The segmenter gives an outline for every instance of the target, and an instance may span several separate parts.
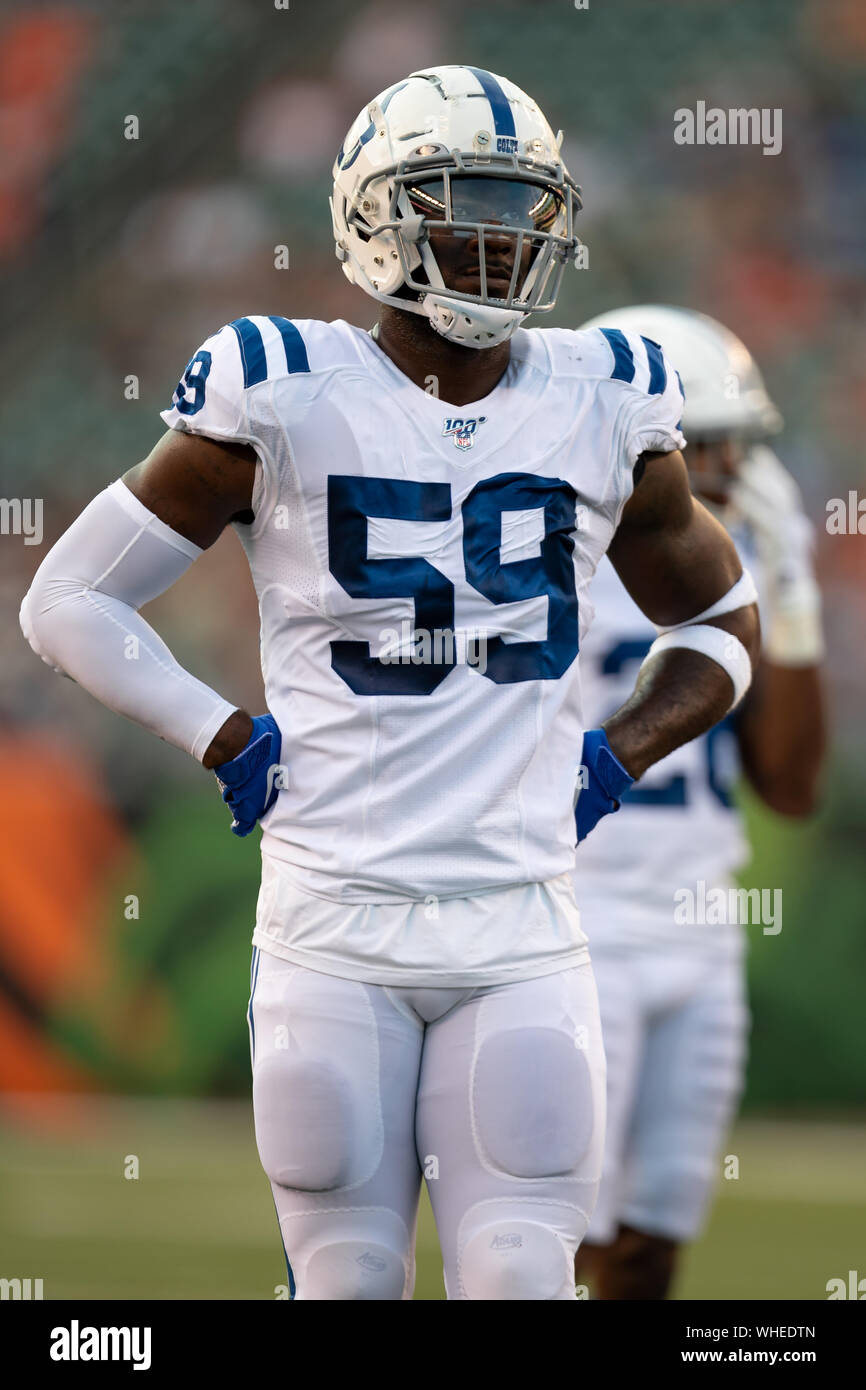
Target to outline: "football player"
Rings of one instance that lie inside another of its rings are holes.
[[[214,770],[241,835],[261,821],[263,871],[255,931],[249,1015],[257,1144],[275,1199],[295,1297],[338,1300],[411,1298],[421,1173],[429,1182],[450,1299],[574,1299],[573,1259],[590,1217],[601,1172],[605,1076],[595,989],[570,879],[577,826],[582,838],[650,764],[718,722],[747,689],[759,635],[753,588],[723,528],[692,498],[681,453],[681,385],[657,345],[636,335],[522,328],[526,314],[548,310],[580,245],[573,228],[581,197],[537,104],[511,82],[468,65],[417,71],[382,93],[358,115],[334,164],[333,224],[337,255],[348,278],[380,305],[376,327],[255,315],[224,325],[193,354],[163,419],[169,427],[148,458],[95,498],[45,559],[23,604],[22,626],[36,650],[99,697]],[[253,718],[185,672],[137,611],[181,574],[230,524],[243,541],[258,594],[267,713]],[[649,620],[666,627],[625,706],[601,728],[584,731],[577,663],[588,582],[606,550]]]
[[[575,885],[598,984],[608,1073],[608,1118],[603,1180],[589,1235],[578,1256],[578,1275],[592,1273],[596,1295],[604,1299],[661,1299],[669,1292],[680,1244],[696,1238],[719,1170],[725,1133],[741,1091],[748,1019],[743,959],[752,904],[730,894],[735,872],[748,860],[748,842],[730,787],[740,767],[763,803],[783,816],[804,817],[815,807],[824,743],[820,666],[823,650],[819,593],[813,570],[810,527],[795,483],[766,442],[782,423],[750,352],[731,332],[701,313],[659,306],[637,306],[602,315],[585,326],[660,339],[682,375],[686,401],[682,423],[689,442],[684,455],[693,490],[726,526],[757,585],[763,637],[761,660],[751,690],[732,716],[662,760],[624,798],[623,812],[578,850]],[[587,718],[601,720],[624,699],[656,633],[603,559],[590,589],[596,617],[580,657]],[[783,923],[773,918],[752,922],[753,929],[776,933]]]

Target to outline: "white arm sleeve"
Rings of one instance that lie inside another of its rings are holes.
[[[50,666],[75,680],[109,708],[133,720],[201,761],[216,733],[237,708],[181,667],[153,628],[138,614],[138,608],[169,588],[203,552],[154,516],[119,479],[93,499],[45,557],[21,606],[20,625],[31,646]]]

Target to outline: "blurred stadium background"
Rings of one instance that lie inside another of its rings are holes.
[[[862,442],[866,428],[864,297],[866,10],[858,0],[591,0],[587,11],[556,2],[323,3],[279,9],[269,0],[185,0],[184,4],[7,3],[0,13],[0,496],[44,499],[43,543],[0,535],[0,767],[0,1276],[41,1277],[49,1297],[271,1298],[284,1276],[270,1197],[253,1145],[244,1008],[258,869],[257,844],[234,840],[210,779],[180,754],[113,716],[40,665],[18,633],[17,605],[46,549],[94,493],[146,454],[163,427],[158,417],[192,351],[220,323],[253,312],[374,322],[374,306],[344,280],[333,254],[327,201],[333,158],[362,103],[412,68],[464,60],[506,74],[532,93],[566,135],[565,158],[583,188],[590,271],[569,276],[551,323],[569,325],[626,302],[658,301],[697,307],[728,322],[755,351],[787,423],[778,451],[799,480],[817,529],[828,636],[834,747],[824,809],[809,825],[788,826],[746,801],[756,852],[743,883],[784,889],[784,931],[751,939],[752,1058],[743,1118],[729,1146],[740,1158],[740,1180],[724,1183],[706,1238],[691,1252],[677,1290],[682,1298],[823,1298],[827,1279],[866,1266],[863,986],[866,977],[864,643],[866,552],[862,536],[825,533],[826,501],[865,487]],[[240,704],[262,708],[255,598],[236,537],[227,534],[148,615],[183,662]],[[675,147],[672,112],[701,98],[709,105],[782,107],[785,145],[777,158],[750,147]],[[433,1229],[424,1215],[417,1297],[443,1296]],[[123,1179],[127,1155],[140,1159],[139,1181]],[[289,269],[274,268],[278,245],[289,248]]]

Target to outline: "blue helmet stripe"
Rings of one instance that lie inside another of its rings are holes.
[[[646,349],[650,368],[649,394],[662,394],[667,387],[667,374],[662,353],[658,344],[642,335],[641,339]]]
[[[269,316],[270,320],[280,332],[286,355],[287,368],[290,373],[310,371],[306,347],[300,332],[294,323],[280,316]]]
[[[498,136],[516,137],[516,132],[513,115],[509,102],[500,84],[490,72],[469,66],[469,71],[473,74],[480,84],[490,104],[494,125],[494,133]]]
[[[635,373],[635,365],[632,351],[625,336],[620,330],[600,328],[600,331],[607,340],[613,353],[615,365],[610,378],[629,382],[633,380]]]
[[[342,171],[351,167],[359,156],[361,149],[375,135],[375,126],[372,120],[368,126],[361,135],[350,153],[344,156],[342,147],[337,161]],[[387,110],[388,106],[395,95],[409,84],[405,81],[395,85],[384,95],[380,105],[383,115]]]
[[[342,151],[338,159],[342,161],[340,165],[341,169],[345,170],[351,167],[358,157],[364,144],[368,142],[372,138],[375,133],[375,125],[371,122],[366,129],[360,136],[351,154],[344,158]]]
[[[267,376],[267,367],[265,347],[260,330],[248,317],[234,321],[229,325],[234,331],[238,339],[243,368],[245,389],[266,380]]]

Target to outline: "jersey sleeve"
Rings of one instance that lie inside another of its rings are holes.
[[[245,414],[245,374],[241,351],[241,341],[230,325],[226,325],[206,340],[187,364],[175,389],[170,406],[161,412],[161,417],[169,427],[186,432],[224,439],[248,440],[250,436]]]
[[[607,340],[612,362],[611,378],[631,387],[624,420],[624,443],[630,464],[634,465],[641,453],[649,451],[668,452],[685,447],[686,441],[681,428],[684,403],[684,393],[680,377],[658,343],[644,336],[615,329],[600,328],[598,332]]]
[[[171,405],[160,416],[172,429],[253,446],[257,459],[251,509],[255,517],[254,530],[264,525],[273,508],[280,487],[281,470],[290,467],[282,443],[286,427],[295,413],[302,411],[307,398],[299,383],[309,379],[309,363],[303,336],[294,322],[277,316],[254,316],[235,319],[210,336],[190,359],[173,394]],[[296,389],[282,397],[282,413],[278,423],[268,403],[272,387],[290,377]]]

